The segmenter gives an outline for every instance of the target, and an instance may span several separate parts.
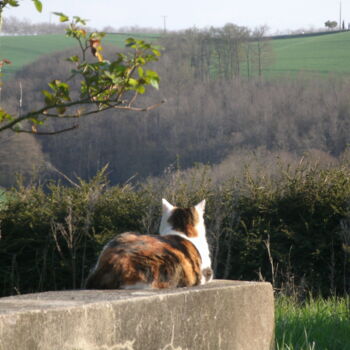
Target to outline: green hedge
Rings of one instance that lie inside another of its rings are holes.
[[[82,288],[87,275],[104,243],[117,233],[133,230],[148,233],[156,233],[160,218],[160,201],[162,196],[179,205],[194,204],[203,198],[207,198],[206,221],[216,277],[221,278],[258,280],[262,278],[273,282],[275,287],[291,293],[316,292],[324,295],[349,292],[350,238],[349,201],[350,197],[350,169],[345,166],[334,168],[322,169],[317,166],[302,165],[295,169],[284,169],[274,177],[251,177],[248,170],[243,178],[230,180],[219,186],[212,185],[208,173],[200,168],[189,176],[181,172],[173,172],[161,179],[135,186],[128,185],[109,187],[103,171],[89,182],[80,181],[74,186],[69,187],[53,183],[46,186],[20,186],[7,192],[7,203],[0,208],[0,295],[77,288]]]

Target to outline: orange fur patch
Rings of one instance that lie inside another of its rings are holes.
[[[86,287],[90,289],[115,289],[134,285],[141,282],[149,285],[154,288],[163,288],[193,286],[200,283],[202,275],[201,268],[201,257],[195,246],[189,241],[177,235],[157,236],[140,235],[132,232],[128,232],[117,236],[107,244],[101,255],[97,266],[95,270],[88,278]]]
[[[173,230],[183,233],[191,238],[198,237],[198,233],[195,228],[199,220],[198,214],[194,208],[176,208],[171,215],[168,220],[169,224],[171,225]]]

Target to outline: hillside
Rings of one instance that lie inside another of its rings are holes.
[[[43,55],[49,54],[76,46],[78,44],[72,39],[60,34],[53,34],[49,35],[41,35],[19,36],[0,36],[0,45],[1,59],[5,58],[11,61],[12,65],[6,65],[3,69],[4,77],[10,77],[12,73],[18,70],[24,66],[33,62]],[[126,38],[130,37],[130,34],[108,34],[104,40],[105,44],[115,44],[121,47],[123,47]],[[150,37],[150,35],[142,35],[142,37]]]
[[[284,74],[295,74],[299,72],[305,72],[319,75],[332,73],[339,74],[350,74],[350,32],[343,33],[331,34],[327,35],[313,36],[302,38],[280,39],[271,41],[273,48],[275,57],[274,62],[265,72],[268,76],[278,76]]]

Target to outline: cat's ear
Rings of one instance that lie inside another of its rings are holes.
[[[162,201],[162,206],[163,212],[168,212],[174,209],[174,206],[170,204],[167,200],[163,198]]]
[[[206,199],[203,200],[195,206],[196,210],[203,214],[204,214],[206,201],[204,200]]]

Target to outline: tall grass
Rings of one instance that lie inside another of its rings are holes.
[[[281,296],[276,298],[276,350],[346,350],[350,349],[350,296],[342,298],[332,297],[327,299],[317,298],[315,299],[311,298],[304,302],[300,303],[294,298]]]
[[[5,190],[0,187],[0,209],[3,206],[6,200],[6,195]]]

